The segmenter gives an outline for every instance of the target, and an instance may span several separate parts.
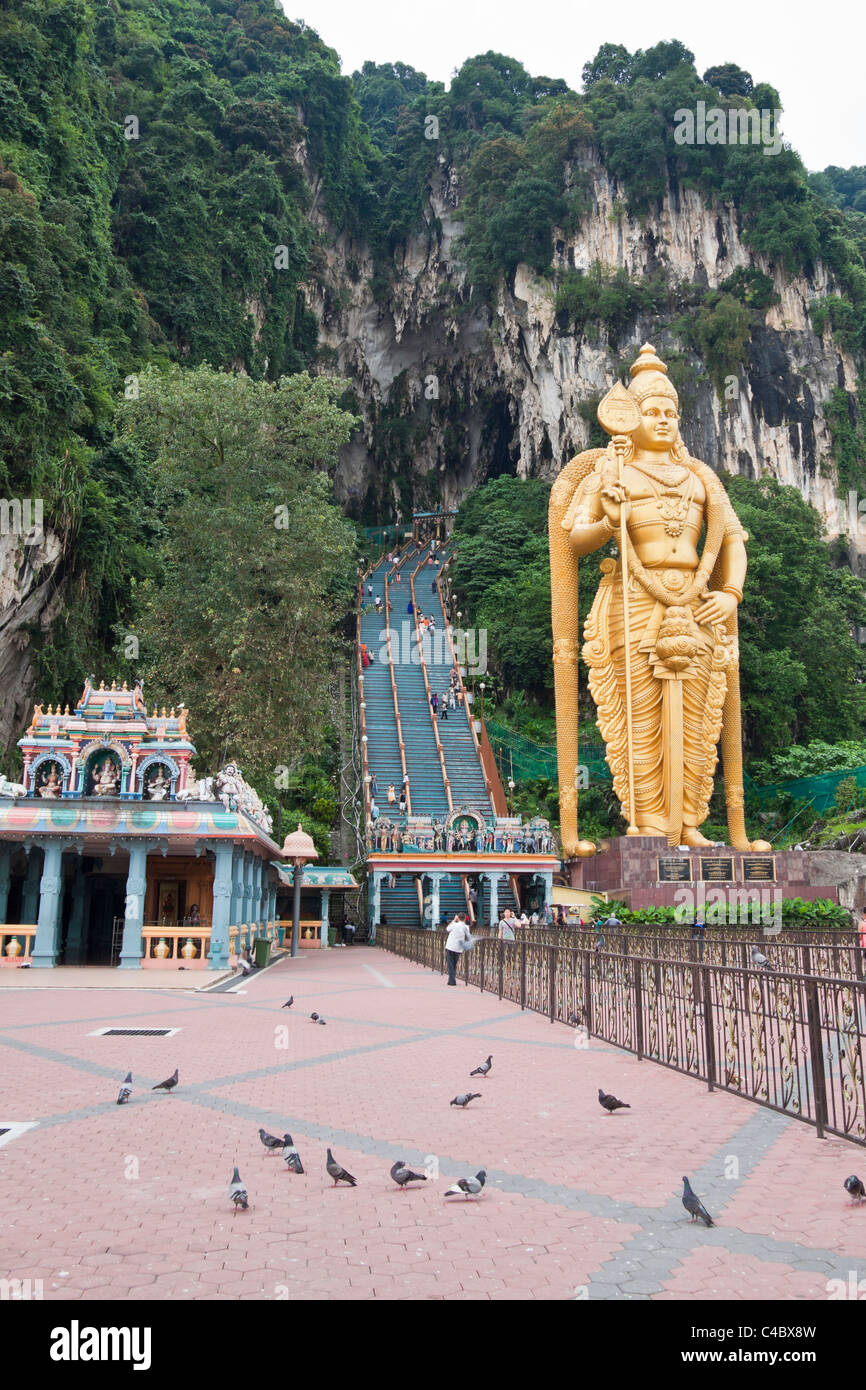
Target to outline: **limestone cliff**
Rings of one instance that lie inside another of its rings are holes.
[[[849,521],[836,499],[839,489],[824,409],[835,388],[856,389],[856,366],[827,330],[820,337],[810,324],[809,305],[833,289],[822,266],[810,278],[791,277],[744,245],[733,205],[706,205],[697,192],[669,186],[660,211],[640,221],[627,215],[625,193],[590,153],[565,176],[583,179],[590,208],[571,237],[555,231],[554,278],[540,278],[521,265],[510,285],[501,284],[493,308],[470,308],[470,288],[459,256],[460,186],[458,171],[441,163],[439,181],[428,190],[427,237],[411,239],[388,299],[374,299],[369,282],[374,269],[368,248],[323,230],[324,258],[320,279],[306,289],[332,368],[351,378],[364,424],[343,453],[336,484],[343,503],[358,515],[372,494],[380,520],[397,508],[405,518],[410,505],[456,504],[465,490],[502,471],[552,478],[569,457],[589,443],[591,424],[586,407],[611,385],[616,372],[648,336],[662,353],[683,355],[683,346],[660,316],[639,315],[613,350],[603,333],[574,334],[559,327],[554,309],[555,272],[586,271],[597,262],[637,279],[661,272],[672,286],[686,282],[715,290],[740,267],[758,269],[771,278],[778,298],[753,329],[747,361],[722,400],[702,361],[686,350],[690,386],[684,403],[685,437],[690,450],[716,470],[758,477],[765,471],[797,489],[821,513],[828,538],[844,533]]]

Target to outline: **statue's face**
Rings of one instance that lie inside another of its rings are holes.
[[[675,402],[667,396],[649,396],[640,404],[641,423],[631,436],[636,447],[654,450],[669,450],[679,439],[679,416]]]

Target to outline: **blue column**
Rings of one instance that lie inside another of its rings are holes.
[[[85,882],[80,858],[76,867],[72,890],[72,908],[64,953],[64,963],[71,965],[85,964],[84,955],[83,930],[85,913]]]
[[[232,898],[232,874],[233,846],[227,842],[219,844],[216,850],[216,860],[213,890],[213,909],[209,958],[209,968],[215,970],[224,970],[228,968],[229,954],[229,921]]]
[[[231,874],[232,874],[230,901],[230,926],[239,926],[242,921],[243,891],[243,850],[233,847]],[[240,953],[242,943],[238,934],[236,942],[237,952]]]
[[[129,865],[127,878],[125,916],[119,968],[124,969],[140,969],[143,954],[142,933],[146,884],[146,864],[148,844],[132,843],[129,850]]]
[[[252,870],[252,854],[244,851],[243,862],[243,888],[242,921],[247,929],[244,935],[243,945],[251,945],[252,935],[250,928],[252,909],[252,884],[251,880]]]
[[[8,895],[10,883],[12,846],[7,844],[0,844],[0,923],[6,924],[7,918]]]
[[[381,912],[380,900],[381,890],[381,874],[374,870],[369,885],[369,899],[370,911],[373,929],[377,926],[380,920]]]
[[[39,896],[39,885],[42,869],[42,851],[36,846],[31,846],[28,856],[28,865],[23,892],[21,914],[21,923],[27,925],[33,925],[37,919]]]
[[[489,926],[491,931],[495,930],[499,919],[498,896],[498,889],[499,873],[488,873],[487,877],[489,885],[489,901],[490,919]]]
[[[254,916],[257,927],[257,935],[262,935],[263,917],[263,861],[256,856],[253,862],[253,900]]]
[[[441,874],[435,873],[430,875],[431,881],[431,929],[435,930],[439,927],[440,913],[440,884]]]
[[[62,866],[63,844],[48,842],[45,849],[40,886],[40,904],[32,960],[32,968],[51,968],[56,964],[60,910],[62,891]]]
[[[329,920],[329,889],[323,888],[321,894],[321,933],[320,937],[322,947],[327,949],[329,944],[329,936],[328,932]]]

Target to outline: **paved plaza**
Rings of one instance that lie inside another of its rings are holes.
[[[453,1299],[457,1300],[736,1299],[828,1300],[838,1281],[866,1278],[866,1208],[851,1207],[842,1182],[852,1171],[866,1177],[866,1153],[846,1140],[817,1141],[813,1129],[592,1040],[580,1048],[573,1030],[464,986],[449,990],[441,977],[380,950],[360,946],[286,959],[226,992],[206,992],[200,975],[183,990],[7,988],[2,995],[0,1124],[36,1122],[30,1130],[0,1137],[4,1237],[0,1278],[41,1280],[44,1299]],[[296,1177],[258,1142],[257,1128],[292,1133],[307,1172]],[[718,1223],[714,1229],[691,1226],[678,1197],[685,1173]],[[484,1167],[488,1181],[480,1199],[443,1198],[449,1184]],[[388,1172],[397,1157],[431,1175],[415,1189],[398,1190]],[[250,1195],[250,1210],[233,1215],[227,1188],[236,1163]],[[328,1145],[359,1186],[333,1188],[324,1168]],[[178,1029],[168,1038],[97,1036],[106,1027]],[[608,1116],[595,1100],[600,1085],[633,1108]],[[114,1104],[119,1084],[131,1068],[136,1088],[127,1107]],[[177,1067],[181,1081],[172,1096],[149,1090]],[[448,1104],[453,1096],[469,1089],[482,1093],[465,1111]],[[494,1066],[486,1079],[468,1075],[491,1052]],[[309,1021],[313,1009],[328,1020],[324,1028]],[[294,1009],[279,1008],[293,992]]]

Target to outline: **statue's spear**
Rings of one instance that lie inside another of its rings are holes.
[[[628,818],[627,835],[634,836],[640,833],[636,823],[632,718],[632,699],[629,604],[628,595],[628,541],[625,503],[620,504],[620,543],[625,660],[627,756],[628,768]],[[607,433],[611,435],[618,466],[618,484],[623,487],[624,458],[630,436],[637,428],[641,419],[638,405],[621,382],[617,381],[599,404],[597,418]]]

